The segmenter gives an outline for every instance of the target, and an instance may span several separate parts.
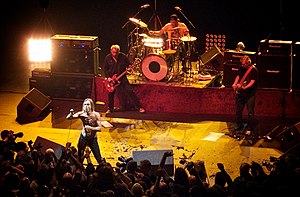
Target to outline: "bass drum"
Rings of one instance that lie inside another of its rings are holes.
[[[168,69],[166,60],[162,57],[156,54],[149,54],[142,62],[142,71],[146,78],[153,81],[160,81],[165,78],[168,72]]]

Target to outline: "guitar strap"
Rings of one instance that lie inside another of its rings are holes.
[[[247,70],[245,74],[243,76],[239,83],[239,84],[243,84],[246,78],[249,74],[253,67],[253,65],[251,65]]]

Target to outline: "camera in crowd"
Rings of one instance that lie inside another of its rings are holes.
[[[10,136],[15,137],[10,139],[14,139],[13,140],[17,138],[22,138],[23,136],[23,132],[14,133],[14,131],[10,130],[5,130],[1,131],[1,138],[3,141],[6,137]]]
[[[264,166],[268,169],[266,170],[272,171],[272,169],[273,169],[277,166],[279,165],[280,161],[280,159],[272,156],[270,156],[269,160],[263,160],[262,162],[262,166]]]
[[[116,165],[119,169],[120,167],[120,171],[123,172],[126,170],[126,167],[129,161],[133,160],[133,159],[132,157],[126,158],[123,156],[119,156],[118,159],[120,162],[117,162]]]
[[[22,138],[24,134],[22,133],[24,132],[17,132],[19,133],[15,133],[12,135],[16,138]]]

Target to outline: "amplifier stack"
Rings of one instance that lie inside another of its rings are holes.
[[[94,79],[97,76],[99,67],[99,41],[97,36],[66,35],[55,35],[51,37],[52,49],[52,60],[50,66],[50,70],[47,71],[37,70],[32,71],[32,76],[30,79],[30,88],[36,88],[48,96],[54,99],[79,100],[82,100],[93,97]]]
[[[226,87],[231,87],[238,73],[238,70],[241,65],[240,60],[242,56],[247,55],[251,58],[252,62],[255,63],[256,61],[256,52],[248,51],[243,51],[239,52],[234,50],[228,50],[224,52],[224,68],[222,84]]]
[[[259,52],[257,58],[257,66],[259,73],[259,80],[258,87],[262,89],[271,89],[278,90],[289,91],[291,87],[292,63],[292,41],[272,40],[261,40],[259,47]]]

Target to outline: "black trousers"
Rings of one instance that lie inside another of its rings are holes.
[[[255,107],[255,101],[256,97],[257,96],[253,95],[249,97],[242,95],[237,94],[235,99],[236,115],[236,123],[238,126],[243,125],[243,111],[246,106],[247,108],[248,114],[247,127],[248,127],[247,129],[251,131],[254,131],[255,127],[254,111]]]
[[[128,110],[132,109],[132,108],[136,110],[142,107],[135,93],[131,84],[127,81],[121,81],[120,85],[117,86],[115,90],[115,91],[109,93],[108,96],[108,109],[112,111],[113,111],[114,107],[114,102],[116,91],[120,102],[121,106],[123,110]]]

